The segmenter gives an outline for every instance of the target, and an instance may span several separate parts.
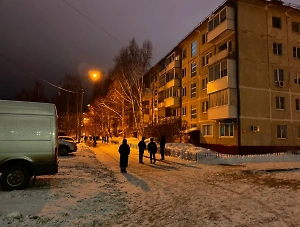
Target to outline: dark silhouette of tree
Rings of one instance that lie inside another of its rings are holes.
[[[16,95],[15,99],[18,101],[22,101],[39,102],[49,102],[49,101],[44,92],[44,87],[40,82],[36,80],[33,89],[29,90],[23,90],[19,93]]]

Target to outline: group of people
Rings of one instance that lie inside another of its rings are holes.
[[[150,155],[150,162],[151,164],[155,164],[156,160],[156,156],[155,155],[157,152],[157,144],[155,143],[153,138],[151,138],[149,143],[148,144],[148,148],[145,141],[145,137],[142,137],[142,140],[138,143],[139,155],[139,163],[144,164],[143,160],[144,154],[144,152],[147,148]],[[130,153],[130,147],[127,143],[127,139],[123,139],[123,141],[119,148],[120,160],[120,168],[122,173],[127,173],[126,169],[128,165],[128,157]],[[165,153],[165,146],[166,142],[165,135],[162,135],[160,139],[159,138],[160,147],[161,161],[165,159],[164,155]]]

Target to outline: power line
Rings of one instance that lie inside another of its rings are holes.
[[[89,18],[74,7],[65,0],[61,0],[64,2],[70,7],[77,12],[82,16],[92,23],[101,30],[116,41],[123,46],[125,46],[124,44],[108,32],[104,29],[102,28],[97,24]]]
[[[36,75],[29,70],[12,60],[0,53],[0,56],[4,58],[5,59],[18,67],[22,70],[29,74],[50,85],[64,91],[71,93],[76,93],[76,92],[68,90],[51,83],[40,77]]]

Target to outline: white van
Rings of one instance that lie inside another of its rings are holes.
[[[57,116],[55,104],[45,103],[22,102],[16,101],[0,100],[0,159],[1,187],[2,189],[9,190],[22,189],[28,186],[31,177],[34,176],[54,174],[58,173],[58,163],[57,159],[58,153],[58,146],[57,139],[58,135]]]

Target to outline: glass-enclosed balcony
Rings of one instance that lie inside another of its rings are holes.
[[[221,119],[232,118],[237,118],[237,93],[236,89],[225,89],[220,91],[213,93],[209,95],[209,100],[208,119],[211,120]]]
[[[207,85],[207,94],[210,94],[215,92],[221,90],[229,88],[236,88],[236,61],[232,59],[225,59],[224,61],[217,63],[219,64],[212,65],[209,69],[209,81]]]
[[[230,33],[235,30],[235,13],[233,8],[226,6],[226,7],[216,14],[211,16],[209,21],[208,23],[208,27],[207,42],[211,42],[217,40],[216,38],[220,36],[220,38],[227,36]]]

